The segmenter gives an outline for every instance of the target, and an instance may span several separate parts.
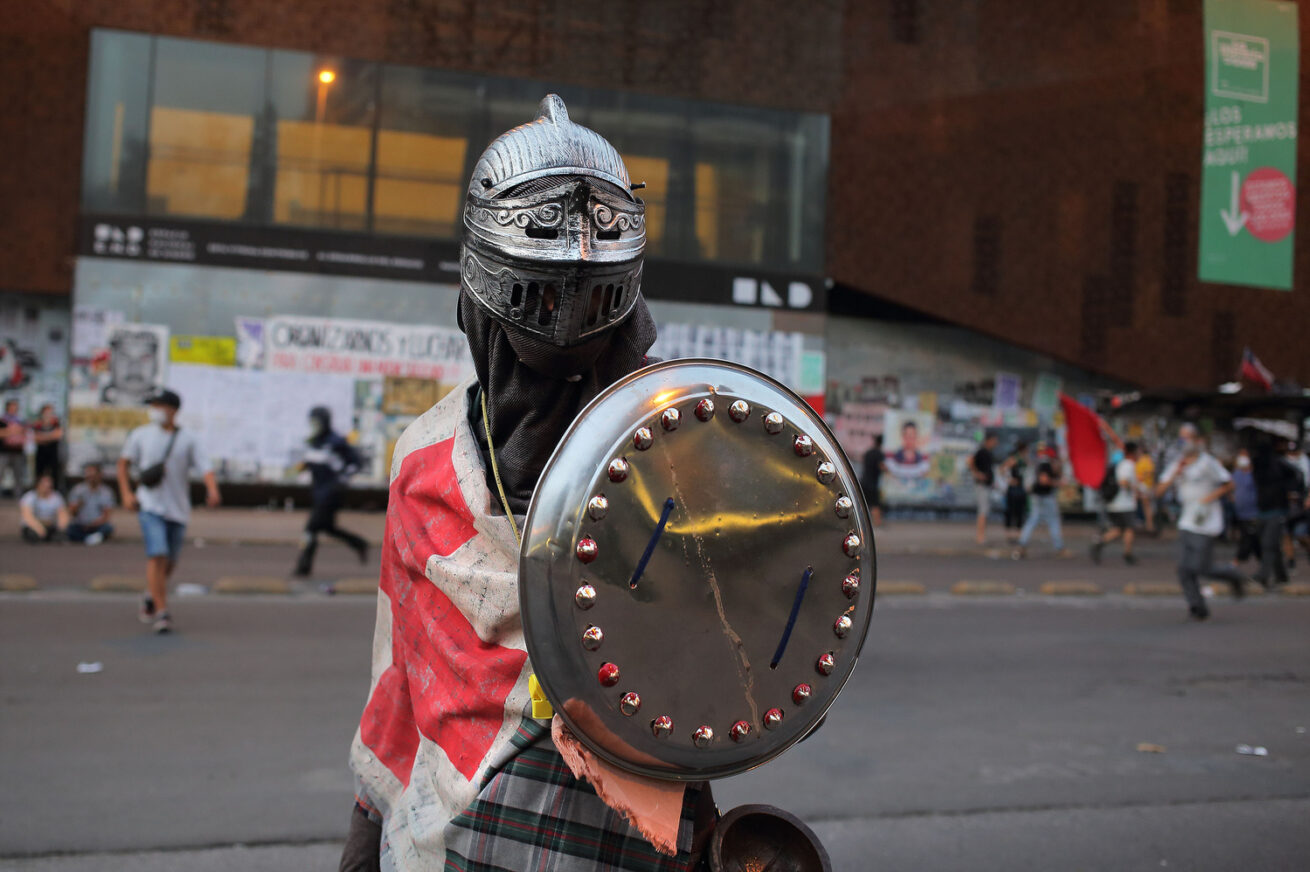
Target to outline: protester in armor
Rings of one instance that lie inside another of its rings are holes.
[[[540,472],[578,412],[605,387],[643,365],[656,335],[640,290],[645,205],[635,197],[618,151],[596,133],[570,122],[562,99],[549,95],[534,122],[512,129],[492,143],[474,168],[465,208],[459,322],[468,339],[476,375],[411,424],[395,447],[382,565],[372,687],[351,752],[357,799],[340,869],[418,871],[455,869],[696,870],[715,815],[708,785],[672,783],[658,791],[676,813],[672,832],[659,837],[640,808],[618,812],[601,799],[607,788],[579,780],[554,745],[550,723],[531,718],[526,654],[518,600],[518,534]],[[631,779],[614,769],[605,778]]]
[[[326,534],[343,542],[356,553],[361,563],[367,562],[368,543],[360,536],[337,526],[337,514],[341,506],[346,483],[362,466],[359,454],[346,440],[332,429],[330,409],[318,405],[309,412],[310,434],[301,467],[311,474],[312,509],[303,534],[302,547],[294,572],[299,577],[311,575],[319,534]]]
[[[54,487],[53,476],[46,474],[38,477],[35,488],[24,494],[19,501],[22,539],[30,543],[62,541],[69,525],[69,514],[64,498]]]

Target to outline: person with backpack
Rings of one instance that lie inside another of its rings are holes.
[[[1134,526],[1139,487],[1136,470],[1139,450],[1137,443],[1131,441],[1124,444],[1122,452],[1123,456],[1108,469],[1099,489],[1099,494],[1108,519],[1108,528],[1090,545],[1090,555],[1093,562],[1099,565],[1104,547],[1115,540],[1122,540],[1124,562],[1130,565],[1136,565],[1136,557],[1132,554],[1135,535]]]
[[[215,476],[195,434],[178,426],[175,420],[182,400],[172,390],[163,390],[147,398],[149,423],[134,429],[129,435],[118,460],[117,473],[122,505],[128,511],[137,511],[147,558],[147,591],[141,602],[138,617],[141,622],[151,624],[155,634],[171,633],[173,625],[167,602],[168,580],[176,567],[190,514],[190,473],[202,474],[206,486],[208,507],[217,507],[221,500]],[[138,485],[132,488],[132,471],[137,475]]]

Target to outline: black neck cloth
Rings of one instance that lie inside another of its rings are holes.
[[[497,321],[463,290],[459,302],[459,323],[467,338],[480,388],[485,393],[489,426],[500,476],[511,511],[517,515],[525,514],[540,474],[559,441],[583,407],[609,385],[643,365],[657,331],[643,297],[639,297],[630,315],[619,325],[577,345],[563,348],[527,335]],[[474,395],[468,416],[482,454],[494,512],[502,511],[491,467],[478,396]]]

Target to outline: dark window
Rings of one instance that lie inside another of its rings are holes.
[[[920,40],[920,21],[918,4],[917,0],[892,0],[890,9],[891,15],[891,27],[892,37],[895,42],[905,44],[918,44]]]
[[[1138,198],[1138,186],[1134,181],[1116,181],[1113,193],[1111,237],[1110,270],[1111,296],[1108,314],[1109,323],[1114,326],[1131,326],[1135,299],[1137,257],[1137,240],[1139,221]]]
[[[991,215],[980,215],[975,218],[973,245],[974,258],[972,288],[974,292],[986,296],[996,296],[1000,281],[1000,238],[1001,226],[999,217]]]
[[[1169,173],[1165,179],[1165,193],[1161,290],[1161,308],[1164,315],[1183,316],[1186,312],[1186,294],[1191,268],[1191,259],[1189,255],[1190,229],[1190,199],[1191,179],[1186,173]]]

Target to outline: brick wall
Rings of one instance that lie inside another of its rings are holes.
[[[1248,345],[1276,372],[1310,384],[1309,244],[1298,246],[1297,290],[1289,293],[1200,284],[1195,279],[1203,79],[1200,4],[1158,0],[1111,4],[1035,3],[1025,0],[751,2],[613,2],[609,0],[375,0],[48,0],[0,22],[0,289],[67,293],[70,286],[89,29],[103,26],[690,97],[832,113],[828,271],[838,281],[1034,350],[1142,385],[1210,387],[1232,349]],[[1232,324],[1216,347],[1216,317]]]

